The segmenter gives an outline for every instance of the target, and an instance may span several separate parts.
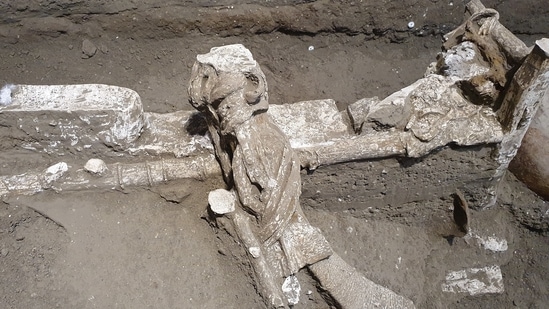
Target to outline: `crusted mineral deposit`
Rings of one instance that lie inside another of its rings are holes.
[[[339,267],[347,272],[346,277],[354,278],[358,282],[370,282],[335,254],[319,229],[310,225],[300,206],[301,185],[299,156],[292,148],[288,139],[275,123],[267,112],[269,108],[265,76],[249,51],[241,44],[213,48],[208,54],[198,56],[193,68],[189,89],[190,103],[205,116],[216,154],[223,171],[228,190],[220,189],[210,192],[209,202],[213,212],[230,218],[237,235],[246,248],[258,282],[259,291],[270,308],[282,308],[294,305],[299,301],[299,283],[294,275],[301,269],[308,266],[323,285],[327,287],[332,296],[345,308],[357,308],[356,304],[362,303],[361,307],[366,304],[365,299],[372,295],[369,290],[376,285],[347,284],[329,273]],[[378,301],[387,302],[383,297],[394,300],[405,308],[413,308],[413,303],[382,287],[378,287],[384,296]],[[346,296],[355,293],[363,296],[351,299]],[[237,207],[232,208],[233,201],[226,201],[232,197]]]

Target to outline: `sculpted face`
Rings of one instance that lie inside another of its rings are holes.
[[[253,106],[248,105],[243,98],[243,90],[241,89],[224,98],[216,109],[215,109],[220,122],[221,133],[225,135],[226,134],[235,133],[236,129],[252,117],[254,112]]]
[[[205,114],[213,120],[214,125],[218,127],[222,135],[234,133],[237,128],[255,115],[264,112],[268,109],[267,92],[265,78],[262,72],[257,68],[256,72],[220,72],[210,65],[196,62],[193,69],[189,90],[190,103],[197,109]]]

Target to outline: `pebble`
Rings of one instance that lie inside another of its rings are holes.
[[[210,191],[208,196],[208,200],[211,210],[215,213],[220,215],[230,213],[235,210],[235,197],[233,193],[224,189],[215,189],[217,190]]]
[[[64,162],[60,162],[56,164],[49,167],[45,170],[43,178],[48,185],[50,185],[54,182],[61,178],[68,170],[68,165]]]
[[[298,280],[294,275],[290,275],[285,279],[283,284],[282,287],[282,291],[283,293],[286,297],[290,306],[294,306],[294,305],[298,304],[301,290],[301,288],[300,284]]]
[[[86,39],[82,41],[82,58],[85,59],[93,57],[96,53],[97,52],[97,48],[90,40]]]
[[[9,253],[9,249],[5,248],[3,248],[0,250],[0,254],[2,257],[6,257]]]
[[[107,54],[109,51],[109,50],[107,46],[103,44],[104,45],[100,45],[99,47],[99,49],[103,54]]]
[[[103,160],[99,159],[89,159],[86,164],[85,163],[84,169],[92,174],[101,175],[106,171],[108,170],[108,168],[106,164]]]
[[[250,247],[248,251],[249,251],[249,252],[254,258],[258,258],[261,254],[260,248],[258,247]]]

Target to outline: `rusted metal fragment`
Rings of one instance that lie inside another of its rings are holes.
[[[469,210],[468,203],[463,194],[460,190],[456,190],[456,191],[453,195],[454,200],[453,201],[453,216],[454,222],[457,226],[460,231],[465,234],[468,233],[469,227]]]
[[[469,40],[479,44],[481,49],[491,49],[500,48],[503,53],[503,57],[508,61],[514,62],[515,65],[520,63],[523,58],[528,54],[529,49],[526,45],[499,22],[499,13],[495,10],[486,8],[479,0],[472,0],[466,5],[465,22],[457,28],[444,36],[445,40],[443,47],[449,49],[458,44],[464,40]]]

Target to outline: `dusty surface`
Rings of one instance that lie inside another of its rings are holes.
[[[419,79],[440,48],[440,34],[461,22],[463,1],[401,1],[366,3],[359,1],[225,1],[160,1],[55,1],[0,1],[0,73],[0,83],[52,84],[69,83],[103,83],[129,87],[139,92],[147,111],[166,112],[189,108],[186,89],[194,56],[221,44],[242,43],[249,48],[267,76],[272,104],[331,97],[342,107],[364,97],[385,96]],[[29,197],[9,197],[0,204],[0,308],[263,308],[239,246],[204,220],[208,190],[222,186],[221,178],[203,181],[184,181],[151,188],[134,188],[101,192],[47,192]],[[549,205],[508,174],[498,206],[488,211],[473,211],[471,227],[478,233],[507,239],[508,249],[503,252],[491,252],[471,241],[445,238],[451,216],[449,197],[420,203],[407,203],[396,207],[377,201],[368,209],[366,192],[358,195],[364,211],[357,211],[347,193],[356,181],[375,195],[407,189],[406,182],[387,189],[375,187],[377,169],[357,169],[358,163],[317,170],[308,176],[304,171],[303,206],[312,223],[321,228],[339,254],[373,280],[413,300],[419,308],[544,308],[549,306],[549,238]],[[548,8],[540,1],[485,1],[486,6],[500,10],[501,21],[530,45],[536,39],[549,36]],[[448,271],[499,264],[503,272],[505,293],[474,296],[441,292],[441,284]],[[86,162],[76,152],[60,158],[20,150],[0,141],[0,174],[7,175],[22,173],[32,166],[44,168],[59,161]],[[305,272],[298,274],[304,292],[296,308],[330,308]],[[415,184],[432,175],[435,167],[425,163],[424,172],[405,175]],[[422,188],[428,193],[449,188]],[[409,21],[416,22],[413,31],[406,28]],[[133,160],[125,157],[105,160]]]

